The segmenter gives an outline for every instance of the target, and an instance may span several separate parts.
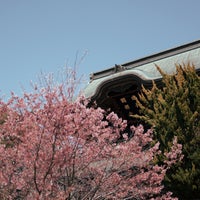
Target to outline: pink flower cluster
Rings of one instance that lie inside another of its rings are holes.
[[[155,157],[159,152],[159,143],[151,147],[152,137],[152,131],[150,130],[145,133],[142,126],[135,127],[131,127],[134,136],[130,139],[124,131],[126,127],[126,122],[113,113],[106,115],[105,111],[100,108],[87,107],[87,101],[82,97],[78,98],[75,102],[69,101],[60,90],[42,90],[34,94],[26,94],[21,98],[17,97],[13,95],[7,103],[0,101],[0,199],[14,199],[18,197],[22,199],[87,199],[176,199],[171,197],[171,193],[163,194],[162,191],[163,187],[162,182],[168,167],[175,162],[181,154],[181,146],[175,141],[170,153],[169,151],[166,155],[168,159],[165,166],[161,166],[155,165],[153,161]],[[117,142],[122,133],[124,142]]]

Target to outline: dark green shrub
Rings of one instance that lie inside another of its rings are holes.
[[[173,137],[178,136],[178,142],[183,145],[183,149],[184,159],[170,170],[165,178],[165,186],[181,199],[193,199],[200,198],[200,78],[196,72],[194,66],[189,65],[177,66],[176,74],[170,75],[164,73],[157,65],[157,68],[163,77],[162,82],[162,87],[158,87],[154,81],[151,89],[142,88],[142,91],[139,96],[134,98],[137,106],[140,110],[140,114],[132,116],[142,120],[149,125],[153,126],[155,134],[154,138],[160,142],[161,148],[163,153],[169,150],[171,146]],[[160,162],[164,161],[162,155],[159,159]]]

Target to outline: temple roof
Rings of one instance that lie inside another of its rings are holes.
[[[180,46],[158,53],[133,61],[115,66],[99,72],[93,73],[90,76],[90,83],[85,87],[84,93],[86,97],[94,99],[99,96],[103,87],[107,87],[115,85],[117,83],[119,84],[120,79],[122,86],[124,81],[133,81],[141,83],[148,83],[153,81],[151,80],[158,80],[162,78],[161,74],[159,72],[156,67],[157,64],[165,73],[171,74],[175,73],[176,69],[176,65],[183,64],[189,64],[187,63],[193,64],[198,72],[200,72],[200,40],[199,40]]]

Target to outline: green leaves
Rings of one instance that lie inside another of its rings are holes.
[[[199,129],[200,125],[200,78],[197,74],[193,65],[187,64],[189,65],[176,65],[176,74],[169,75],[164,72],[157,66],[156,66],[163,78],[162,81],[163,82],[162,87],[158,87],[154,82],[152,83],[153,87],[149,89],[142,87],[142,92],[135,99],[137,105],[140,110],[140,116],[134,115],[133,117],[142,119],[148,124],[154,127],[155,132],[154,135],[155,139],[160,142],[163,153],[169,150],[171,147],[172,140],[174,136],[178,136],[178,140],[183,146],[184,159],[180,166],[172,169],[171,170],[165,180],[165,185],[182,199],[186,199],[199,198],[200,190],[200,186],[196,184],[200,182],[200,161],[200,133]],[[194,191],[198,190],[198,196]],[[185,184],[187,186],[184,191]],[[164,159],[161,155],[160,158]]]

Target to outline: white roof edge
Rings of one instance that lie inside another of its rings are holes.
[[[131,67],[131,62],[128,69],[123,68],[118,72],[110,74],[112,75],[103,76],[105,77],[95,79],[90,82],[86,87],[84,91],[84,94],[87,98],[92,97],[97,93],[100,87],[109,81],[111,82],[116,78],[122,77],[127,75],[131,75],[135,76],[144,81],[154,80],[157,79],[162,78],[155,65],[157,65],[164,71],[169,74],[174,73],[176,70],[175,64],[186,64],[190,63],[195,65],[196,69],[200,69],[200,46],[197,48],[193,49],[177,54],[167,57],[159,59],[155,61],[144,64],[139,65],[137,66]],[[135,65],[134,61],[133,64]]]

